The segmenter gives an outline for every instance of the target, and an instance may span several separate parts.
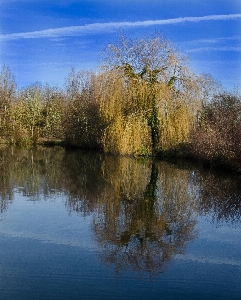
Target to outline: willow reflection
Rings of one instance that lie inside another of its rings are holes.
[[[240,221],[241,213],[241,192],[240,177],[220,176],[210,172],[190,168],[180,169],[165,162],[155,162],[124,157],[107,156],[98,152],[72,151],[57,147],[52,148],[41,148],[28,150],[12,148],[0,149],[0,213],[5,212],[14,200],[16,193],[20,193],[31,201],[55,199],[56,194],[61,194],[65,200],[65,208],[69,213],[74,212],[83,215],[91,215],[93,219],[93,228],[98,245],[103,249],[102,261],[114,264],[117,270],[121,268],[130,268],[139,272],[148,271],[150,274],[164,270],[167,264],[175,254],[184,251],[186,243],[196,235],[195,228],[197,214],[210,214],[214,220],[223,220],[231,224]]]
[[[157,164],[149,162],[145,164],[141,164],[137,161],[126,158],[119,158],[113,163],[109,160],[105,162],[104,171],[108,185],[98,202],[98,207],[93,221],[93,225],[97,241],[103,248],[102,257],[103,261],[109,263],[114,263],[117,270],[124,268],[130,268],[136,271],[141,272],[147,271],[151,274],[164,270],[167,263],[175,254],[180,253],[184,250],[186,242],[195,237],[195,233],[194,228],[196,223],[195,200],[189,186],[189,171],[179,171],[165,163],[161,163]]]

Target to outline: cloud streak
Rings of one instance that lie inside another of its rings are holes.
[[[98,23],[89,24],[78,26],[72,26],[59,28],[55,28],[44,30],[29,32],[16,33],[6,34],[0,34],[0,41],[7,41],[23,39],[29,39],[48,38],[59,37],[80,36],[92,34],[97,34],[104,33],[113,32],[119,29],[156,26],[168,25],[172,25],[184,23],[189,22],[217,21],[223,21],[228,20],[241,19],[241,14],[231,14],[227,15],[211,15],[199,17],[184,17],[168,19],[160,20],[134,21],[136,22],[120,22]]]
[[[190,45],[199,43],[208,44],[217,44],[221,42],[232,41],[241,41],[241,36],[235,35],[237,36],[230,36],[224,37],[201,39],[190,40],[188,41],[178,42],[181,44]]]
[[[224,41],[239,41],[241,40],[241,36],[233,36],[229,37],[224,37],[209,39],[202,39],[196,40],[196,41],[204,43],[216,43]]]
[[[225,47],[225,46],[223,47],[205,47],[195,48],[187,50],[185,51],[188,53],[192,53],[208,51],[228,51],[237,52],[241,52],[241,47],[233,47],[229,46]]]

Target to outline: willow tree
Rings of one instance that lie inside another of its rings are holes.
[[[108,45],[103,56],[103,68],[105,72],[115,72],[124,78],[122,88],[127,92],[123,92],[123,114],[140,113],[144,116],[151,131],[152,153],[156,152],[160,146],[160,134],[164,134],[160,128],[160,118],[164,118],[168,120],[167,116],[173,114],[174,108],[173,102],[179,102],[174,105],[181,112],[184,110],[180,109],[180,102],[183,101],[182,108],[189,104],[185,103],[185,90],[190,89],[190,82],[194,82],[183,57],[177,52],[172,44],[161,36],[157,36],[153,38],[146,38],[137,40],[127,39],[121,35],[119,43]],[[119,107],[119,103],[115,104]]]

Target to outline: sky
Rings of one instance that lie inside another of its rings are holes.
[[[63,86],[68,75],[73,67],[77,70],[96,70],[101,63],[101,54],[106,46],[111,43],[116,43],[120,34],[136,39],[154,35],[158,32],[175,44],[180,53],[188,57],[189,67],[196,73],[200,74],[204,73],[209,74],[216,80],[221,82],[225,90],[241,90],[241,0],[87,0],[0,0],[0,68],[7,66],[15,77],[18,88],[26,87],[36,82],[44,84]]]

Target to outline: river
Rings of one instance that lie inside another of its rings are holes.
[[[59,147],[30,149],[0,148],[0,298],[5,300],[52,299],[173,299],[241,299],[241,177],[236,174],[208,170],[183,160],[176,160],[171,162],[106,155],[96,151],[70,150]]]

